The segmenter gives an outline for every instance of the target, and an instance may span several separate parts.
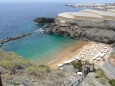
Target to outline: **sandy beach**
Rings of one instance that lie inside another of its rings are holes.
[[[108,45],[100,43],[92,42],[85,42],[81,44],[79,45],[81,46],[76,46],[68,48],[68,52],[66,49],[65,53],[63,50],[58,56],[57,54],[57,58],[54,60],[48,63],[48,66],[53,69],[57,69],[59,66],[59,64],[64,64],[64,62],[74,59],[76,58],[74,57],[78,57],[83,60],[86,61],[86,60],[90,62],[91,63],[97,63],[101,66],[106,62],[107,62],[109,57],[112,50],[112,48]]]
[[[73,56],[76,56],[78,53],[79,55],[79,53],[84,47],[89,46],[93,43],[92,42],[88,42],[84,41],[82,43],[81,41],[79,45],[77,44],[76,46],[75,44],[71,46],[65,48],[64,50],[60,51],[60,53],[56,55],[54,60],[50,61],[47,65],[51,68],[53,69],[57,69],[58,68],[58,64],[62,64],[63,62],[71,59],[75,57]]]

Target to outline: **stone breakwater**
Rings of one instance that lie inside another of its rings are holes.
[[[4,43],[15,40],[26,37],[27,36],[31,35],[31,33],[25,33],[23,34],[22,34],[11,37],[1,40],[0,41],[0,45],[1,47]]]
[[[55,23],[52,25],[48,26],[44,28],[45,32],[46,33],[60,35],[67,37],[74,38],[74,39],[87,40],[98,42],[109,44],[111,44],[115,43],[115,10],[112,9],[107,11],[91,10],[83,10],[79,12],[67,12],[58,14],[58,15],[55,20]]]

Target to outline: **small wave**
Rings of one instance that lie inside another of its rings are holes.
[[[44,30],[41,28],[35,31],[36,32],[43,33]]]
[[[48,25],[46,24],[42,27],[44,28],[40,28],[35,31],[36,32],[43,33],[45,31],[43,29]]]
[[[48,25],[46,23],[43,28],[44,28]]]

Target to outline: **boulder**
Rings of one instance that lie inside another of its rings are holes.
[[[63,65],[63,70],[64,72],[75,73],[76,72],[73,66],[71,65],[65,65],[64,67]]]
[[[39,18],[35,18],[33,21],[33,22],[38,23],[53,23],[55,19],[53,18],[40,17]]]

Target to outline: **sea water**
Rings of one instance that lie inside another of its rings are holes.
[[[33,35],[24,38],[13,41],[6,43],[2,46],[2,49],[6,51],[11,51],[15,52],[21,56],[27,59],[32,59],[34,60],[39,59],[44,57],[47,58],[47,56],[51,57],[62,49],[64,49],[65,46],[69,46],[72,44],[70,43],[76,42],[76,40],[70,39],[60,36],[51,35],[42,33],[39,32],[39,29],[42,29],[44,25],[39,24],[37,25],[33,23],[33,19],[37,17],[50,17],[54,18],[59,14],[57,13],[66,12],[76,12],[85,8],[72,8],[68,6],[64,6],[69,3],[47,3],[43,2],[45,3],[0,3],[0,40],[2,39],[23,33],[31,32],[32,34]],[[78,40],[77,42],[79,42]]]

